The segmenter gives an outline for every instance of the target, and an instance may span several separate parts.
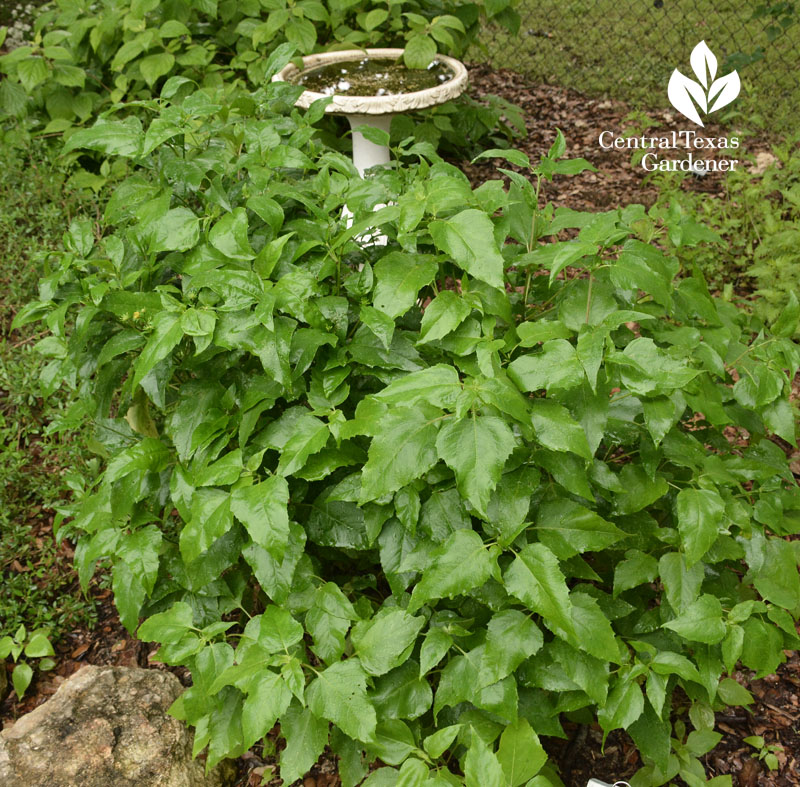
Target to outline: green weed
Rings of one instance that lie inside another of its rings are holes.
[[[750,158],[744,167],[734,171],[726,178],[725,193],[718,197],[681,189],[685,175],[659,173],[656,177],[660,190],[659,205],[664,209],[670,206],[712,229],[723,239],[723,243],[695,247],[691,253],[691,261],[699,266],[710,283],[731,298],[735,292],[747,298],[749,305],[758,316],[770,323],[778,319],[793,294],[800,290],[800,149],[795,138],[773,147],[771,152]]]

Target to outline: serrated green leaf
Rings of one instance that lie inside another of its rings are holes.
[[[609,695],[606,705],[598,710],[598,719],[603,729],[603,740],[612,730],[620,728],[626,729],[640,717],[644,709],[644,697],[638,684],[634,681],[619,681]]]
[[[48,656],[54,656],[55,652],[46,633],[39,631],[32,635],[25,646],[24,651],[25,656],[32,658],[40,658]]]
[[[507,590],[526,605],[531,610],[541,615],[544,622],[548,626],[552,623],[568,633],[574,633],[572,614],[572,606],[564,576],[560,569],[557,558],[543,543],[528,544],[516,557],[505,573],[504,577]]]
[[[545,399],[537,399],[532,402],[531,419],[537,438],[542,445],[556,452],[570,451],[585,459],[591,459],[593,455],[583,428],[570,414],[566,408],[553,401]]]
[[[434,341],[442,338],[457,328],[471,313],[472,307],[461,297],[451,290],[442,290],[431,302],[426,308],[422,320],[418,344]]]
[[[650,337],[639,337],[632,340],[618,358],[623,385],[634,394],[643,396],[663,394],[669,394],[676,389],[681,389],[699,374],[699,370],[693,369],[680,360],[658,347]]]
[[[569,631],[559,632],[559,636],[564,636],[573,646],[577,647],[602,661],[620,662],[619,647],[612,627],[607,615],[601,608],[596,599],[583,592],[573,591],[570,595],[570,602],[572,606],[572,628],[574,635]]]
[[[399,765],[415,750],[416,746],[414,735],[406,723],[398,719],[380,720],[375,731],[374,739],[367,744],[368,752],[373,756],[390,765]]]
[[[437,462],[436,439],[439,424],[436,418],[430,418],[420,407],[396,407],[383,417],[369,448],[368,459],[363,468],[360,503],[364,503],[400,489],[426,472]]]
[[[84,148],[98,151],[107,155],[114,155],[132,158],[138,157],[141,153],[144,135],[141,123],[136,117],[129,117],[122,121],[113,121],[102,118],[98,119],[90,129],[81,129],[70,135],[64,146],[64,153],[79,148]]]
[[[371,540],[366,528],[364,510],[354,503],[342,501],[327,501],[318,499],[312,505],[312,511],[305,526],[310,540],[320,545],[363,550],[369,548]]]
[[[388,19],[389,13],[386,9],[377,8],[370,11],[366,16],[364,20],[364,29],[370,31],[375,29]]]
[[[527,720],[521,718],[504,730],[501,736],[497,754],[497,758],[502,768],[505,779],[503,783],[506,787],[518,787],[534,777],[547,761],[547,754],[541,745],[538,737]]]
[[[317,677],[309,684],[306,694],[309,709],[318,717],[327,719],[335,724],[346,734],[353,738],[367,742],[373,738],[377,723],[375,711],[367,697],[366,688],[366,675],[358,659],[352,656],[345,661],[335,663],[318,673]]]
[[[653,582],[658,574],[658,563],[653,556],[638,550],[628,550],[625,554],[625,559],[617,564],[614,570],[614,588],[613,593],[614,597],[625,591],[643,584]]]
[[[669,431],[679,420],[685,409],[686,403],[681,391],[676,391],[670,397],[662,396],[642,399],[642,405],[646,426],[657,447]]]
[[[279,674],[266,669],[263,675],[250,687],[242,708],[242,729],[244,740],[244,745],[249,748],[254,743],[264,737],[272,728],[277,720],[287,710],[292,698],[292,694]]]
[[[392,383],[373,396],[384,403],[410,406],[424,401],[436,406],[450,409],[454,408],[456,400],[462,389],[458,374],[454,367],[443,364],[439,364],[405,375]]]
[[[293,423],[292,434],[281,446],[281,457],[276,471],[279,475],[288,476],[295,474],[304,467],[309,457],[322,449],[326,444],[330,435],[328,427],[324,422],[314,416],[308,415],[297,420]]]
[[[556,639],[549,644],[548,651],[552,656],[554,663],[558,664],[571,681],[585,691],[588,696],[600,706],[604,705],[607,697],[609,678],[609,667],[606,661],[591,655],[560,639]]]
[[[395,328],[395,324],[393,319],[383,312],[369,305],[362,304],[360,311],[360,319],[375,335],[382,343],[386,350],[390,348]]]
[[[248,236],[248,222],[246,209],[238,206],[234,211],[225,214],[212,228],[209,233],[209,241],[213,247],[231,259],[248,261],[253,260],[256,256],[250,244]]]
[[[524,466],[509,473],[503,474],[490,500],[487,510],[487,526],[492,533],[497,533],[499,543],[504,546],[512,543],[526,523],[529,513],[532,493],[539,485],[541,474],[535,467]]]
[[[124,561],[118,561],[113,564],[112,577],[112,590],[114,597],[114,602],[120,617],[121,622],[130,633],[134,632],[139,622],[139,618],[143,603],[147,594],[145,589]]]
[[[313,650],[325,663],[331,663],[341,658],[345,648],[345,636],[350,628],[351,620],[355,619],[356,615],[351,603],[335,583],[327,582],[315,591],[313,605],[306,614],[305,627],[313,639]]]
[[[514,672],[523,661],[538,651],[543,646],[543,636],[538,627],[522,611],[509,609],[495,614],[487,625],[487,635],[483,650],[480,667],[481,683],[486,686],[496,683]]]
[[[421,579],[414,588],[408,608],[409,613],[415,613],[425,603],[431,600],[441,598],[452,598],[484,584],[497,570],[495,554],[489,549],[485,548],[480,536],[472,530],[457,530],[447,539],[431,566],[424,571]]]
[[[465,759],[464,770],[466,787],[505,787],[506,783],[505,776],[501,765],[494,753],[490,750],[482,738],[473,730],[471,737],[471,743]]]
[[[162,533],[158,527],[150,525],[129,533],[124,534],[117,543],[117,555],[126,562],[133,573],[148,593],[152,592],[155,585],[160,565],[159,554],[162,543]]]
[[[167,251],[186,251],[197,245],[199,238],[199,219],[190,209],[182,207],[178,207],[170,210],[162,217],[151,223],[150,244],[150,252],[154,254]]]
[[[423,746],[426,752],[434,759],[438,759],[452,744],[462,727],[461,723],[441,728],[424,739]]]
[[[428,255],[391,252],[380,259],[374,266],[376,281],[373,306],[392,318],[396,318],[408,311],[414,304],[421,288],[431,283],[436,275],[438,267],[433,258]]]
[[[297,702],[293,703],[281,716],[281,733],[287,744],[280,757],[280,775],[285,784],[290,784],[305,775],[315,763],[328,742],[328,723],[325,719],[319,718],[309,709],[301,707]]]
[[[539,539],[559,557],[565,559],[579,553],[602,550],[627,537],[626,533],[613,524],[587,508],[575,502],[562,499],[557,501],[545,503],[539,507],[537,519],[537,530]]]
[[[510,149],[503,149],[494,148],[484,151],[474,158],[472,162],[487,158],[500,158],[504,159],[515,166],[526,169],[530,167],[530,159],[526,154],[518,150]]]
[[[254,542],[262,546],[277,560],[281,560],[289,539],[289,525],[287,509],[289,496],[288,484],[283,477],[273,476],[264,481],[251,486],[238,488],[231,494],[231,512],[244,525]]]
[[[724,515],[725,505],[719,493],[715,490],[686,488],[678,493],[675,504],[678,528],[685,551],[687,565],[691,566],[703,557],[717,539]]]
[[[722,618],[722,607],[719,599],[708,594],[704,594],[695,601],[686,607],[684,611],[674,619],[664,624],[664,628],[669,628],[687,640],[712,644],[717,644],[724,638],[726,631]]]
[[[134,364],[134,386],[139,385],[143,380],[160,361],[166,358],[179,343],[183,336],[180,317],[178,313],[164,311],[157,314],[153,319],[153,331],[150,335],[145,346]]]
[[[413,34],[408,38],[403,53],[404,62],[407,67],[411,69],[422,69],[427,68],[436,55],[436,43],[429,36],[422,34]]]
[[[655,655],[650,663],[651,668],[654,672],[664,675],[676,674],[685,680],[694,681],[698,683],[702,682],[697,669],[693,663],[687,658],[681,654],[666,650],[660,652]]]
[[[383,608],[370,620],[357,622],[351,634],[351,638],[355,651],[365,671],[372,675],[381,675],[395,668],[407,659],[419,632],[425,623],[424,618],[410,615],[402,609]]]
[[[143,622],[137,633],[138,638],[144,641],[157,641],[161,643],[178,643],[193,626],[193,615],[191,607],[186,602],[177,602],[167,611],[153,615]]]
[[[201,489],[192,494],[191,517],[180,533],[179,542],[182,558],[187,563],[193,562],[229,530],[233,523],[230,505],[231,501],[229,493],[216,489]]]
[[[29,664],[25,662],[21,662],[16,664],[12,673],[12,684],[18,699],[22,699],[33,678],[33,671]]]
[[[646,703],[642,714],[635,722],[628,727],[628,731],[637,747],[643,755],[653,761],[662,772],[667,770],[669,766],[671,750],[671,726],[669,722],[662,720],[649,703]]]
[[[453,637],[442,628],[430,628],[426,634],[420,649],[420,676],[423,676],[437,665],[450,649],[453,644]]]
[[[785,337],[792,337],[797,331],[800,318],[800,303],[794,291],[790,290],[788,301],[771,327],[771,331],[774,336]]]
[[[473,277],[485,282],[493,287],[503,288],[504,260],[498,249],[494,239],[494,226],[487,214],[475,209],[467,209],[446,220],[432,221],[429,226],[430,233],[437,248],[451,256],[454,262]]]
[[[412,758],[408,758],[401,767],[395,787],[422,787],[428,780],[429,769],[422,761]]]
[[[543,320],[525,322],[517,326],[517,335],[521,346],[526,347],[531,347],[541,342],[546,342],[556,339],[568,339],[572,337],[573,332],[558,320]]]
[[[754,699],[751,693],[744,687],[732,678],[725,678],[719,682],[718,692],[718,696],[726,705],[733,706],[746,706],[752,704]]]
[[[445,423],[436,440],[436,449],[439,457],[455,472],[457,485],[462,496],[469,500],[477,511],[484,516],[491,496],[501,476],[504,465],[515,445],[514,435],[506,422],[496,416],[474,416]]]
[[[531,392],[545,389],[549,392],[553,390],[571,390],[581,385],[585,378],[584,368],[578,359],[575,348],[570,342],[564,339],[556,338],[544,342],[541,353],[523,355],[514,360],[508,367],[509,376],[522,391]]]
[[[697,599],[704,577],[704,567],[702,563],[696,563],[690,567],[687,566],[685,557],[682,553],[670,552],[663,555],[659,560],[659,573],[670,605],[678,612],[683,611],[686,607]]]
[[[631,514],[641,510],[658,500],[666,494],[669,488],[666,479],[659,475],[652,479],[642,465],[631,463],[624,465],[618,476],[619,483],[623,486],[624,492],[616,496],[615,503],[616,511],[621,514]]]
[[[798,553],[789,542],[778,539],[769,539],[765,545],[764,563],[754,573],[753,583],[755,587],[765,600],[791,611],[795,613],[800,605],[800,576],[797,571]]]
[[[291,614],[287,609],[273,605],[269,605],[258,619],[258,631],[257,635],[258,643],[265,651],[272,653],[288,653],[290,649],[303,638],[303,627]]]
[[[47,62],[42,56],[31,56],[20,61],[17,65],[17,74],[19,79],[26,91],[30,94],[35,88],[49,77],[50,73]]]
[[[146,470],[153,472],[158,472],[166,466],[170,458],[169,450],[159,439],[145,437],[144,439],[118,454],[110,461],[105,473],[105,479],[108,483],[112,483],[135,471]]]
[[[161,52],[146,57],[140,60],[138,64],[141,73],[150,88],[152,88],[156,81],[161,77],[169,73],[175,63],[175,59],[174,55],[168,52]]]
[[[429,682],[420,676],[420,666],[413,660],[409,660],[393,671],[375,679],[374,688],[370,693],[370,699],[379,718],[392,718],[415,719],[422,715],[430,708],[432,701],[432,692]]]

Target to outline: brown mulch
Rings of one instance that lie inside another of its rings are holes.
[[[528,84],[513,72],[478,66],[470,70],[475,95],[498,94],[524,109],[529,134],[514,144],[536,161],[551,145],[558,127],[566,134],[568,158],[585,157],[600,170],[562,178],[543,185],[546,199],[575,209],[601,211],[633,203],[653,204],[657,190],[645,181],[645,171],[631,164],[628,150],[602,150],[597,141],[601,130],[623,131],[630,110],[620,102],[586,96],[555,86]],[[734,787],[789,787],[800,784],[800,700],[800,656],[789,652],[787,662],[773,675],[756,681],[743,672],[734,676],[751,690],[756,702],[748,709],[734,708],[717,715],[717,729],[725,735],[719,745],[703,759],[709,776],[732,774]],[[37,675],[25,699],[18,703],[12,694],[0,704],[0,722],[10,722],[47,700],[64,680],[85,664],[165,668],[153,662],[154,646],[134,640],[121,626],[108,589],[97,587],[92,592],[98,604],[98,622],[94,630],[76,629],[56,644],[58,665],[53,672]],[[568,740],[544,739],[544,743],[568,787],[583,787],[591,776],[610,782],[631,777],[641,765],[635,746],[625,732],[613,732],[601,749],[602,733],[597,725],[587,726],[565,723]],[[278,785],[274,752],[282,746],[273,730],[266,750],[259,744],[239,759],[240,776],[236,787],[255,787],[261,784]],[[292,787],[339,787],[335,756],[327,750],[309,774]],[[779,771],[770,774],[756,758],[756,751],[742,740],[749,735],[762,735],[768,744],[782,744]],[[723,175],[713,173],[703,178],[687,177],[681,187],[716,195],[723,194]],[[458,162],[474,183],[497,177],[497,161]],[[655,111],[649,116],[660,125],[652,130],[659,134],[685,127],[672,111]],[[768,148],[767,141],[747,140],[743,149],[752,154]],[[706,127],[707,136],[723,136],[722,128]],[[191,682],[185,670],[176,671],[185,686]],[[42,510],[41,517],[52,517],[52,512]]]

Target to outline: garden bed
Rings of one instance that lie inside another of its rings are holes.
[[[480,67],[472,72],[477,91],[498,93],[524,108],[530,133],[518,146],[535,160],[551,146],[556,126],[565,131],[572,156],[582,156],[598,166],[600,173],[585,172],[544,186],[548,200],[577,209],[601,211],[633,202],[651,203],[657,196],[656,188],[643,183],[643,173],[632,166],[625,152],[604,152],[596,145],[600,130],[625,127],[628,110],[617,102],[589,99],[567,90],[546,86],[525,86],[510,72],[493,72]],[[704,759],[709,776],[732,772],[742,787],[796,785],[800,780],[796,753],[800,751],[800,738],[792,726],[798,719],[798,688],[800,684],[800,661],[795,653],[775,674],[752,682],[747,673],[737,673],[737,678],[748,686],[757,700],[749,711],[739,709],[718,715],[718,726],[726,736]],[[119,623],[108,589],[97,587],[92,591],[98,606],[98,624],[93,630],[83,629],[72,632],[57,643],[58,667],[48,676],[39,677],[22,703],[7,699],[0,708],[0,717],[7,721],[31,709],[50,696],[64,678],[86,663],[151,666],[156,647],[133,640]],[[570,740],[545,739],[545,744],[555,763],[560,764],[567,787],[582,787],[591,775],[610,782],[631,776],[640,765],[635,748],[626,734],[613,731],[601,753],[601,733],[597,727],[566,725]],[[769,774],[753,759],[754,749],[742,740],[749,735],[762,735],[768,744],[779,742],[784,748],[778,773]],[[241,758],[242,785],[257,785],[275,762],[258,747]],[[324,755],[317,767],[302,781],[303,787],[333,787],[338,784],[334,761]],[[721,196],[724,186],[721,176],[685,180],[683,187]],[[494,166],[487,161],[476,164],[459,163],[476,185],[496,175]],[[37,511],[44,533],[52,522],[53,511]],[[674,119],[664,112],[657,117],[667,130]],[[750,153],[764,147],[759,143],[747,144]],[[5,572],[13,572],[22,567],[3,566]],[[177,670],[184,681],[188,680],[184,670]]]

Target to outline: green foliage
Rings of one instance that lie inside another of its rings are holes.
[[[793,444],[795,421],[788,394],[800,357],[789,331],[770,336],[757,320],[709,294],[702,276],[681,263],[696,241],[638,205],[595,215],[539,204],[541,180],[591,167],[586,161],[563,161],[563,136],[526,176],[505,170],[512,185],[493,180],[475,189],[428,144],[408,137],[394,148],[395,164],[362,181],[346,158],[327,147],[313,125],[321,112],[292,109],[298,88],[271,82],[248,97],[221,88],[145,103],[154,120],[140,127],[110,115],[80,134],[80,145],[130,163],[96,228],[75,220],[41,282],[39,299],[17,315],[17,325],[43,320],[50,332],[37,347],[49,360],[41,380],[49,394],[63,381],[79,394],[58,428],[89,424],[106,469],[65,514],[60,533],[78,536],[76,560],[84,586],[99,563],[110,568],[120,618],[143,639],[159,642],[161,661],[188,666],[194,680],[172,711],[196,727],[195,751],[208,747],[208,763],[239,754],[281,722],[283,779],[299,778],[328,743],[342,759],[344,784],[358,784],[375,758],[386,764],[367,784],[557,784],[537,736],[563,734],[557,715],[584,709],[596,715],[605,732],[629,729],[647,762],[640,784],[661,784],[676,776],[700,785],[704,711],[743,700],[725,674],[739,663],[767,675],[796,644],[800,594],[795,543],[780,538],[800,529],[800,495],[774,433]],[[679,687],[691,703],[694,731],[670,730],[671,699]],[[751,442],[744,449],[726,437],[732,429],[747,429]],[[376,226],[388,238],[385,247],[359,239]],[[526,167],[519,152],[488,151]],[[557,240],[564,229],[578,230],[575,240]],[[671,235],[676,254],[662,250]]]
[[[659,203],[676,216],[714,229],[725,243],[698,246],[686,259],[699,265],[712,283],[726,292],[726,297],[733,298],[733,292],[754,290],[757,297],[747,304],[761,319],[773,325],[774,332],[783,336],[792,325],[797,308],[796,294],[800,288],[800,230],[797,225],[800,217],[800,154],[794,137],[774,147],[765,157],[750,158],[727,176],[725,196],[710,197],[680,189],[681,176],[663,181]]]
[[[270,74],[270,54],[282,43],[300,55],[325,50],[396,46],[405,47],[405,61],[412,68],[426,68],[438,51],[459,56],[475,39],[482,23],[492,19],[514,32],[520,24],[511,0],[476,1],[400,0],[376,4],[369,0],[323,3],[318,0],[245,0],[160,1],[156,0],[61,0],[38,16],[29,45],[21,46],[0,58],[0,70],[7,75],[0,88],[0,107],[8,116],[24,116],[33,108],[49,117],[44,133],[66,132],[89,121],[114,102],[147,99],[163,91],[165,96],[185,95],[197,86],[241,85],[250,90],[263,84]],[[471,123],[480,125],[494,108],[481,108],[468,101],[461,105],[472,117]],[[452,125],[452,112],[438,112],[439,133]]]
[[[757,736],[749,736],[743,739],[744,742],[749,744],[758,750],[758,759],[763,761],[770,771],[778,770],[779,766],[778,754],[784,752],[784,747],[778,744],[767,744],[763,737]]]
[[[76,213],[85,206],[65,185],[66,175],[48,155],[42,143],[18,148],[3,139],[5,157],[0,179],[0,251],[4,260],[0,278],[0,511],[0,597],[0,636],[12,636],[22,625],[28,630],[49,629],[55,641],[65,632],[94,619],[93,603],[74,594],[75,576],[68,551],[55,545],[49,525],[47,508],[54,508],[79,475],[96,472],[80,453],[77,439],[49,437],[46,433],[47,422],[63,408],[66,396],[58,395],[43,403],[39,389],[39,374],[45,362],[32,348],[36,337],[31,329],[11,333],[9,324],[15,312],[35,295],[42,256],[59,244],[64,230],[64,216]],[[62,468],[71,469],[62,476]]]
[[[12,673],[12,685],[18,699],[22,699],[33,678],[33,668],[28,660],[37,659],[36,666],[43,671],[52,670],[57,664],[51,657],[55,655],[54,651],[49,639],[47,630],[39,629],[29,633],[24,626],[20,626],[14,634],[0,638],[0,668],[4,669],[4,662],[9,656],[16,663]]]

